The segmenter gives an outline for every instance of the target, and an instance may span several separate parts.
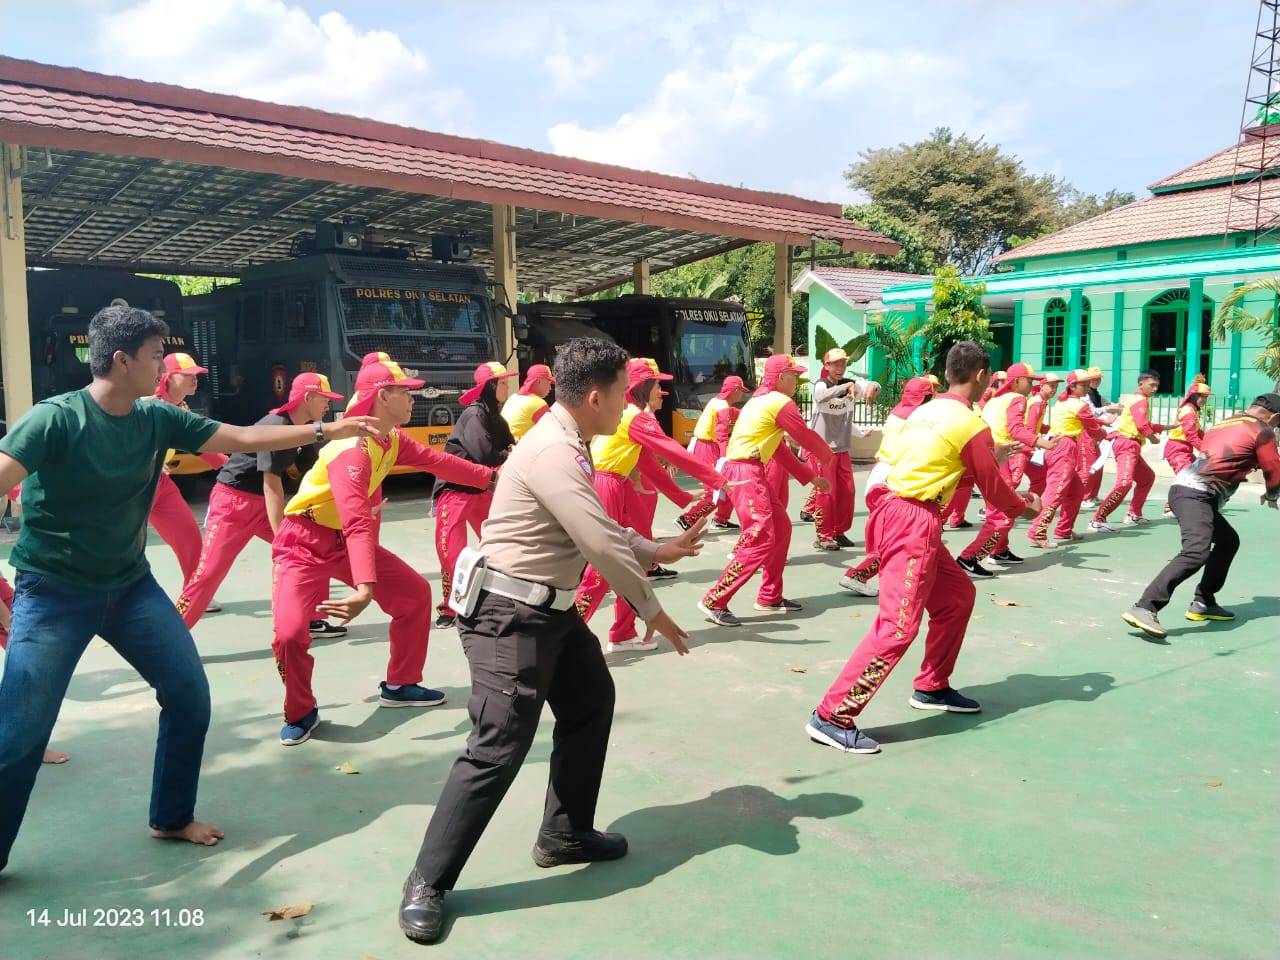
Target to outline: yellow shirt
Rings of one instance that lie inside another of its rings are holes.
[[[892,462],[892,469],[886,482],[892,492],[903,498],[945,505],[953,494],[965,470],[960,453],[972,439],[986,429],[986,424],[976,411],[964,402],[942,395],[914,410],[904,423]]]
[[[329,442],[320,449],[317,461],[304,476],[298,492],[290,499],[285,509],[285,515],[299,515],[328,528],[342,530],[342,525],[329,483],[328,465],[340,453],[363,444],[370,458],[371,466],[368,494],[371,498],[397,461],[399,450],[399,430],[392,430],[388,436],[389,443],[385,448],[370,437],[358,437]]]
[[[892,414],[888,415],[882,428],[882,439],[876,455],[878,461],[889,463],[893,462],[895,446],[901,435],[906,419]]]
[[[508,397],[501,411],[501,415],[507,422],[516,441],[520,440],[533,425],[533,418],[539,409],[548,407],[544,399],[531,394],[522,394],[516,393]]]
[[[1197,425],[1199,425],[1199,408],[1192,404],[1184,404],[1177,410],[1177,425],[1170,430],[1166,436],[1170,439],[1186,442],[1187,438],[1181,422],[1185,417],[1192,416],[1196,418]]]
[[[1053,408],[1050,418],[1050,426],[1051,432],[1068,437],[1079,438],[1084,428],[1082,423],[1078,417],[1078,413],[1086,402],[1083,398],[1075,397],[1069,397],[1056,403]]]
[[[708,401],[696,423],[692,435],[697,439],[714,443],[717,442],[716,433],[716,419],[720,411],[727,409],[729,405],[727,401],[717,396]]]
[[[591,454],[596,469],[625,476],[630,474],[635,469],[639,459],[641,447],[629,438],[629,429],[632,421],[642,411],[639,407],[629,404],[624,412],[618,428],[612,436],[596,436],[591,442]]]
[[[1140,394],[1135,394],[1122,397],[1120,403],[1122,408],[1119,416],[1115,423],[1115,429],[1120,435],[1142,442],[1144,438],[1134,419],[1132,411],[1133,406],[1140,401],[1146,403],[1147,398]]]
[[[777,413],[792,399],[781,392],[772,391],[762,396],[753,397],[746,403],[734,426],[726,452],[726,458],[730,460],[749,461],[758,453],[761,464],[767,464],[781,442],[785,432],[776,424]]]
[[[982,411],[982,418],[991,431],[994,442],[998,444],[1014,443],[1014,439],[1008,430],[1008,408],[1020,395],[1011,389],[1006,392],[989,400]]]

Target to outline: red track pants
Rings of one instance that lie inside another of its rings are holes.
[[[178,559],[184,583],[193,576],[199,563],[201,552],[201,532],[190,509],[170,475],[161,473],[149,519],[150,524],[167,544],[172,548]]]
[[[1098,442],[1082,435],[1078,440],[1079,454],[1079,461],[1078,474],[1081,482],[1082,500],[1095,499],[1099,496],[1104,469],[1100,468],[1097,472],[1091,472],[1091,468],[1101,455],[1101,451]]]
[[[250,540],[256,536],[270,544],[273,538],[263,496],[246,493],[221,483],[215,483],[210,493],[204,535],[196,568],[187,578],[177,602],[177,608],[188,628],[193,627],[204,614],[217,589],[222,583],[236,558]]]
[[[1191,444],[1185,441],[1171,439],[1166,441],[1163,456],[1175,474],[1179,472],[1195,460],[1195,452]]]
[[[946,525],[954,527],[965,521],[967,510],[975,484],[974,476],[965,471],[952,497],[943,510],[942,520]]]
[[[1046,452],[1046,488],[1042,498],[1042,510],[1033,523],[1027,535],[1028,539],[1034,543],[1047,540],[1054,515],[1060,507],[1062,511],[1053,535],[1061,539],[1069,539],[1073,534],[1073,528],[1080,509],[1082,497],[1082,485],[1078,474],[1079,449],[1075,438],[1063,436],[1055,448]]]
[[[838,536],[846,534],[852,526],[854,511],[855,490],[850,458],[848,452],[835,452],[831,461],[825,466],[813,464],[818,476],[825,477],[832,485],[829,493],[817,493],[812,510],[817,538],[823,540],[831,540]]]
[[[1037,464],[1028,459],[1025,468],[1025,475],[1029,481],[1029,491],[1043,497],[1046,489],[1047,477],[1047,470],[1044,464]]]
[[[0,574],[0,601],[11,610],[13,605],[14,593],[12,586],[4,576]],[[9,635],[7,630],[4,626],[0,625],[0,649],[6,649]]]
[[[479,536],[483,521],[487,518],[492,502],[492,491],[471,493],[450,489],[442,492],[435,505],[435,545],[441,573],[441,596],[436,608],[438,614],[452,616],[455,612],[447,605],[451,588],[452,576],[458,557],[468,542],[467,530],[468,526]]]
[[[881,566],[881,559],[874,538],[875,528],[870,520],[870,514],[890,497],[889,488],[883,483],[865,489],[864,500],[868,513],[868,520],[865,526],[864,535],[865,557],[859,564],[846,570],[845,575],[862,583],[867,583],[877,575]]]
[[[967,560],[981,560],[994,554],[1002,553],[1010,549],[1009,534],[1017,518],[1009,516],[985,500],[984,521],[978,533],[972,542],[961,551],[960,558]],[[1021,479],[1026,457],[1020,454],[999,465],[1003,476],[1016,488]]]
[[[702,497],[684,512],[682,516],[688,525],[692,526],[715,510],[715,520],[722,523],[728,521],[732,515],[733,509],[732,502],[723,495],[717,504],[712,503],[715,490],[704,484]],[[721,455],[719,444],[695,438],[692,452],[698,459],[714,467]]]
[[[789,482],[784,471],[776,468],[782,479],[771,483],[762,464],[750,461],[729,461],[724,468],[725,483],[724,491],[732,500],[742,531],[733,551],[733,557],[718,580],[703,597],[703,603],[712,608],[725,609],[733,596],[758,570],[762,570],[762,583],[756,601],[762,604],[778,603],[782,598],[782,577],[791,538],[791,522],[786,516],[786,499],[780,496],[779,488],[785,489]]]
[[[274,629],[273,650],[285,689],[284,716],[287,723],[300,721],[317,705],[312,690],[313,661],[309,623],[319,616],[315,607],[328,597],[331,578],[354,587],[348,556],[341,533],[297,516],[284,517],[273,543],[272,613]],[[402,559],[379,545],[375,550],[374,602],[390,616],[390,652],[386,681],[394,685],[417,684],[422,680],[431,624],[430,584]]]
[[[1098,508],[1094,517],[1095,521],[1104,521],[1124,500],[1132,487],[1133,496],[1128,513],[1141,517],[1143,507],[1155,480],[1154,471],[1142,456],[1143,442],[1122,436],[1116,436],[1113,441],[1113,452],[1117,466],[1117,479],[1114,487]]]
[[[630,479],[615,473],[597,470],[593,482],[607,515],[624,527],[629,527],[644,535],[632,514],[639,506],[639,498]],[[574,603],[584,621],[589,621],[610,590],[610,584],[592,564],[587,566]],[[635,610],[620,596],[614,599],[614,622],[609,631],[608,640],[614,644],[637,637]]]
[[[881,558],[878,616],[871,630],[856,649],[818,707],[819,716],[841,726],[850,727],[916,638],[924,612],[929,614],[923,665],[913,684],[916,690],[933,691],[948,687],[977,595],[974,585],[941,543],[942,520],[935,506],[890,495],[871,513],[867,523],[869,540],[874,540]]]

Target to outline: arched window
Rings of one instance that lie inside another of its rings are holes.
[[[1067,358],[1066,342],[1070,311],[1068,301],[1059,297],[1046,302],[1044,318],[1044,345],[1043,366],[1046,370],[1068,366],[1085,368],[1088,364],[1088,349],[1091,306],[1088,297],[1082,298],[1081,315],[1081,331],[1076,358]]]

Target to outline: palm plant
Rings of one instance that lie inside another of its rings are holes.
[[[1213,320],[1211,331],[1213,338],[1218,341],[1224,341],[1228,333],[1257,333],[1262,341],[1262,348],[1254,359],[1254,366],[1265,375],[1276,380],[1276,390],[1280,393],[1280,326],[1277,322],[1276,298],[1280,296],[1280,277],[1256,280],[1237,287],[1222,301]],[[1272,294],[1271,306],[1263,315],[1256,314],[1244,308],[1243,301],[1253,293],[1268,292]]]
[[[881,395],[890,407],[899,398],[906,380],[918,375],[921,368],[927,369],[930,362],[928,354],[917,355],[916,342],[924,326],[918,317],[889,312],[867,315],[868,331],[852,339],[843,347],[851,362],[860,361],[873,346],[881,355],[883,367],[877,370],[868,370],[868,375],[880,381],[884,389]],[[825,352],[820,337],[815,333],[815,345]]]

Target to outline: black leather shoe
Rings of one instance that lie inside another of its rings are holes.
[[[578,831],[567,833],[550,833],[540,832],[532,851],[532,858],[539,867],[546,867],[618,859],[626,855],[628,848],[627,840],[622,834],[597,831]]]
[[[851,548],[856,546],[855,542],[843,534],[839,534],[834,539],[838,546],[845,548]]]
[[[444,916],[444,891],[438,891],[428,885],[415,868],[405,882],[402,902],[399,909],[399,927],[408,939],[421,944],[432,944],[438,942],[443,932]]]

